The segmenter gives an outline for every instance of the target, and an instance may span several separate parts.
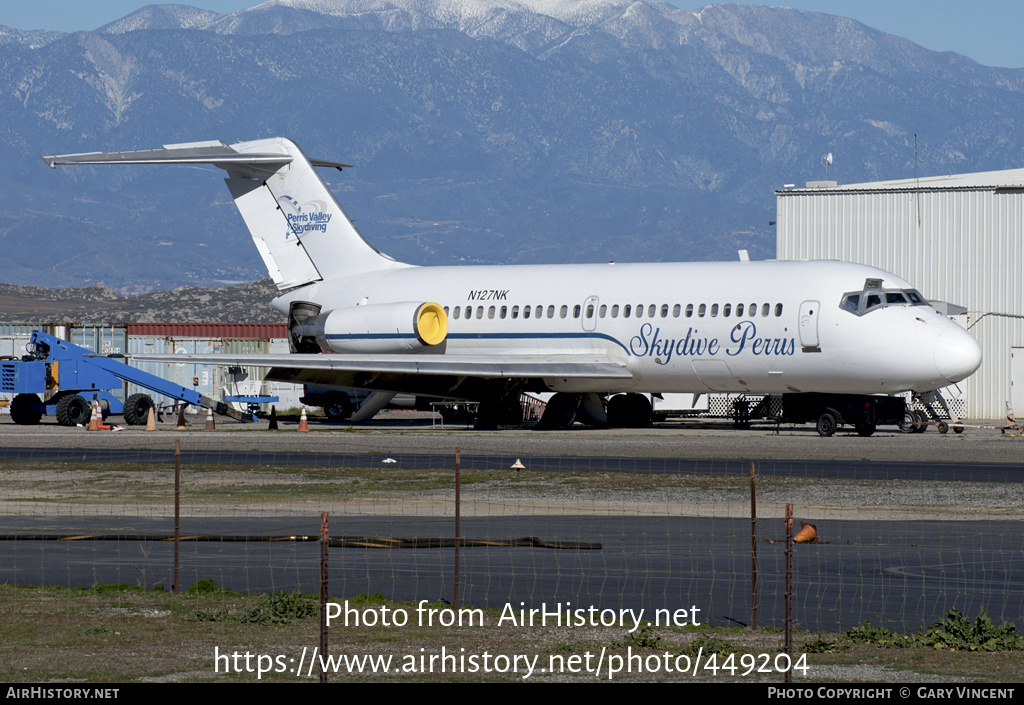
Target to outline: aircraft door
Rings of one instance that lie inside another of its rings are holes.
[[[800,305],[799,318],[799,335],[802,348],[804,352],[820,352],[818,332],[818,320],[820,305],[818,301],[805,301]]]
[[[597,296],[588,296],[584,302],[581,313],[581,320],[583,331],[596,331],[598,313],[598,302],[599,300]]]

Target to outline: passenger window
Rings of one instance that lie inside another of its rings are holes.
[[[719,305],[716,303],[711,306],[711,316],[713,317],[717,317],[719,309]]]
[[[517,319],[519,315],[519,307],[520,306],[516,305],[512,307],[512,316],[510,316],[514,319]]]
[[[611,309],[611,317],[613,318],[617,318],[618,316],[619,309],[619,305],[613,305]]]
[[[656,314],[656,307],[654,304],[650,304],[648,308],[648,317],[650,318],[654,318]]]
[[[478,319],[482,319],[483,317],[484,307],[480,306],[476,308],[476,318]]]
[[[600,318],[604,318],[606,317],[607,309],[607,305],[602,304],[599,309],[599,316]]]
[[[594,307],[591,303],[587,305],[586,314],[586,318],[591,320],[594,316]]]
[[[507,314],[507,306],[502,306],[500,310],[500,317],[501,319],[505,319]]]
[[[492,320],[495,316],[496,309],[493,305],[489,307],[488,312],[488,318]]]
[[[560,309],[560,318],[564,319],[565,318],[566,318],[568,313],[568,309],[567,305],[562,305]]]
[[[767,303],[762,304],[761,315],[763,317],[768,317],[769,315],[770,309],[770,305]]]
[[[631,305],[628,304],[623,306],[623,317],[625,318],[629,318],[631,313],[632,309]]]
[[[577,319],[579,319],[581,314],[581,306],[579,305],[575,305],[573,311],[573,317]]]
[[[535,318],[542,318],[543,314],[543,306],[538,304],[535,308],[534,315]]]
[[[681,305],[677,303],[673,307],[673,314],[672,314],[674,318],[679,318],[681,313]]]
[[[455,307],[453,313],[453,315],[454,319],[458,320],[460,318],[460,314],[461,308],[459,307]]]
[[[523,307],[523,318],[528,320],[531,316],[531,306],[527,305]]]
[[[667,304],[662,304],[661,309],[661,316],[662,318],[666,318],[668,316],[669,308]]]
[[[698,317],[704,317],[706,312],[706,305],[702,303],[702,304],[699,305],[698,310]]]
[[[637,318],[643,318],[644,312],[644,306],[642,305],[637,305],[636,308],[635,314]]]
[[[694,309],[693,304],[688,304],[686,307],[686,314],[685,314],[687,318],[692,318]]]
[[[749,314],[748,314],[751,318],[756,317],[757,313],[757,305],[758,304],[754,303],[750,305],[749,310]]]
[[[725,304],[723,308],[723,316],[725,317],[729,317],[731,313],[731,304]]]
[[[783,310],[783,306],[781,303],[777,303],[775,307],[775,317],[781,317],[782,315]]]
[[[744,312],[744,304],[740,303],[741,304],[737,304],[736,311],[736,316],[738,317],[742,317]]]
[[[549,305],[547,309],[547,318],[553,318],[555,313],[555,306],[553,305]]]

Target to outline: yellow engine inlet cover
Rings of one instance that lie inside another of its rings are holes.
[[[445,340],[448,330],[448,318],[442,306],[434,302],[428,302],[421,305],[417,310],[415,319],[417,336],[424,345],[432,346],[439,344]]]

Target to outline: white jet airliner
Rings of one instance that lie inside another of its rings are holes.
[[[642,393],[705,392],[888,394],[909,391],[924,393],[961,381],[980,367],[980,346],[963,328],[931,308],[910,283],[890,273],[864,265],[835,261],[796,261],[422,267],[401,263],[378,251],[363,238],[313,167],[347,166],[308,158],[292,141],[278,138],[227,144],[218,141],[168,145],[158,150],[45,156],[47,164],[211,164],[228,172],[227,185],[280,294],[273,303],[288,319],[293,355],[189,356],[189,362],[272,366],[270,379],[480,400],[482,426],[518,422],[521,391],[558,392],[548,407],[547,425],[559,426],[577,419],[628,426],[650,417],[650,405]]]

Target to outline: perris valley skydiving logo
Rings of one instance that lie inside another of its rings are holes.
[[[718,338],[701,337],[697,329],[689,327],[684,338],[670,338],[662,337],[660,328],[655,328],[651,323],[646,323],[641,326],[638,334],[630,339],[629,349],[631,354],[640,357],[644,356],[655,357],[658,364],[666,365],[675,356],[693,357],[716,356],[724,350],[726,355],[734,357],[745,351],[755,356],[786,356],[795,354],[796,343],[794,338],[758,337],[756,325],[750,321],[743,321],[732,328],[730,335],[730,342],[723,345]],[[788,332],[788,328],[784,328],[782,332]]]
[[[286,195],[278,199],[279,204],[289,223],[289,228],[285,235],[285,241],[294,235],[300,237],[307,232],[319,232],[326,233],[328,224],[334,215],[326,212],[326,202],[314,200],[301,204],[295,199]]]

